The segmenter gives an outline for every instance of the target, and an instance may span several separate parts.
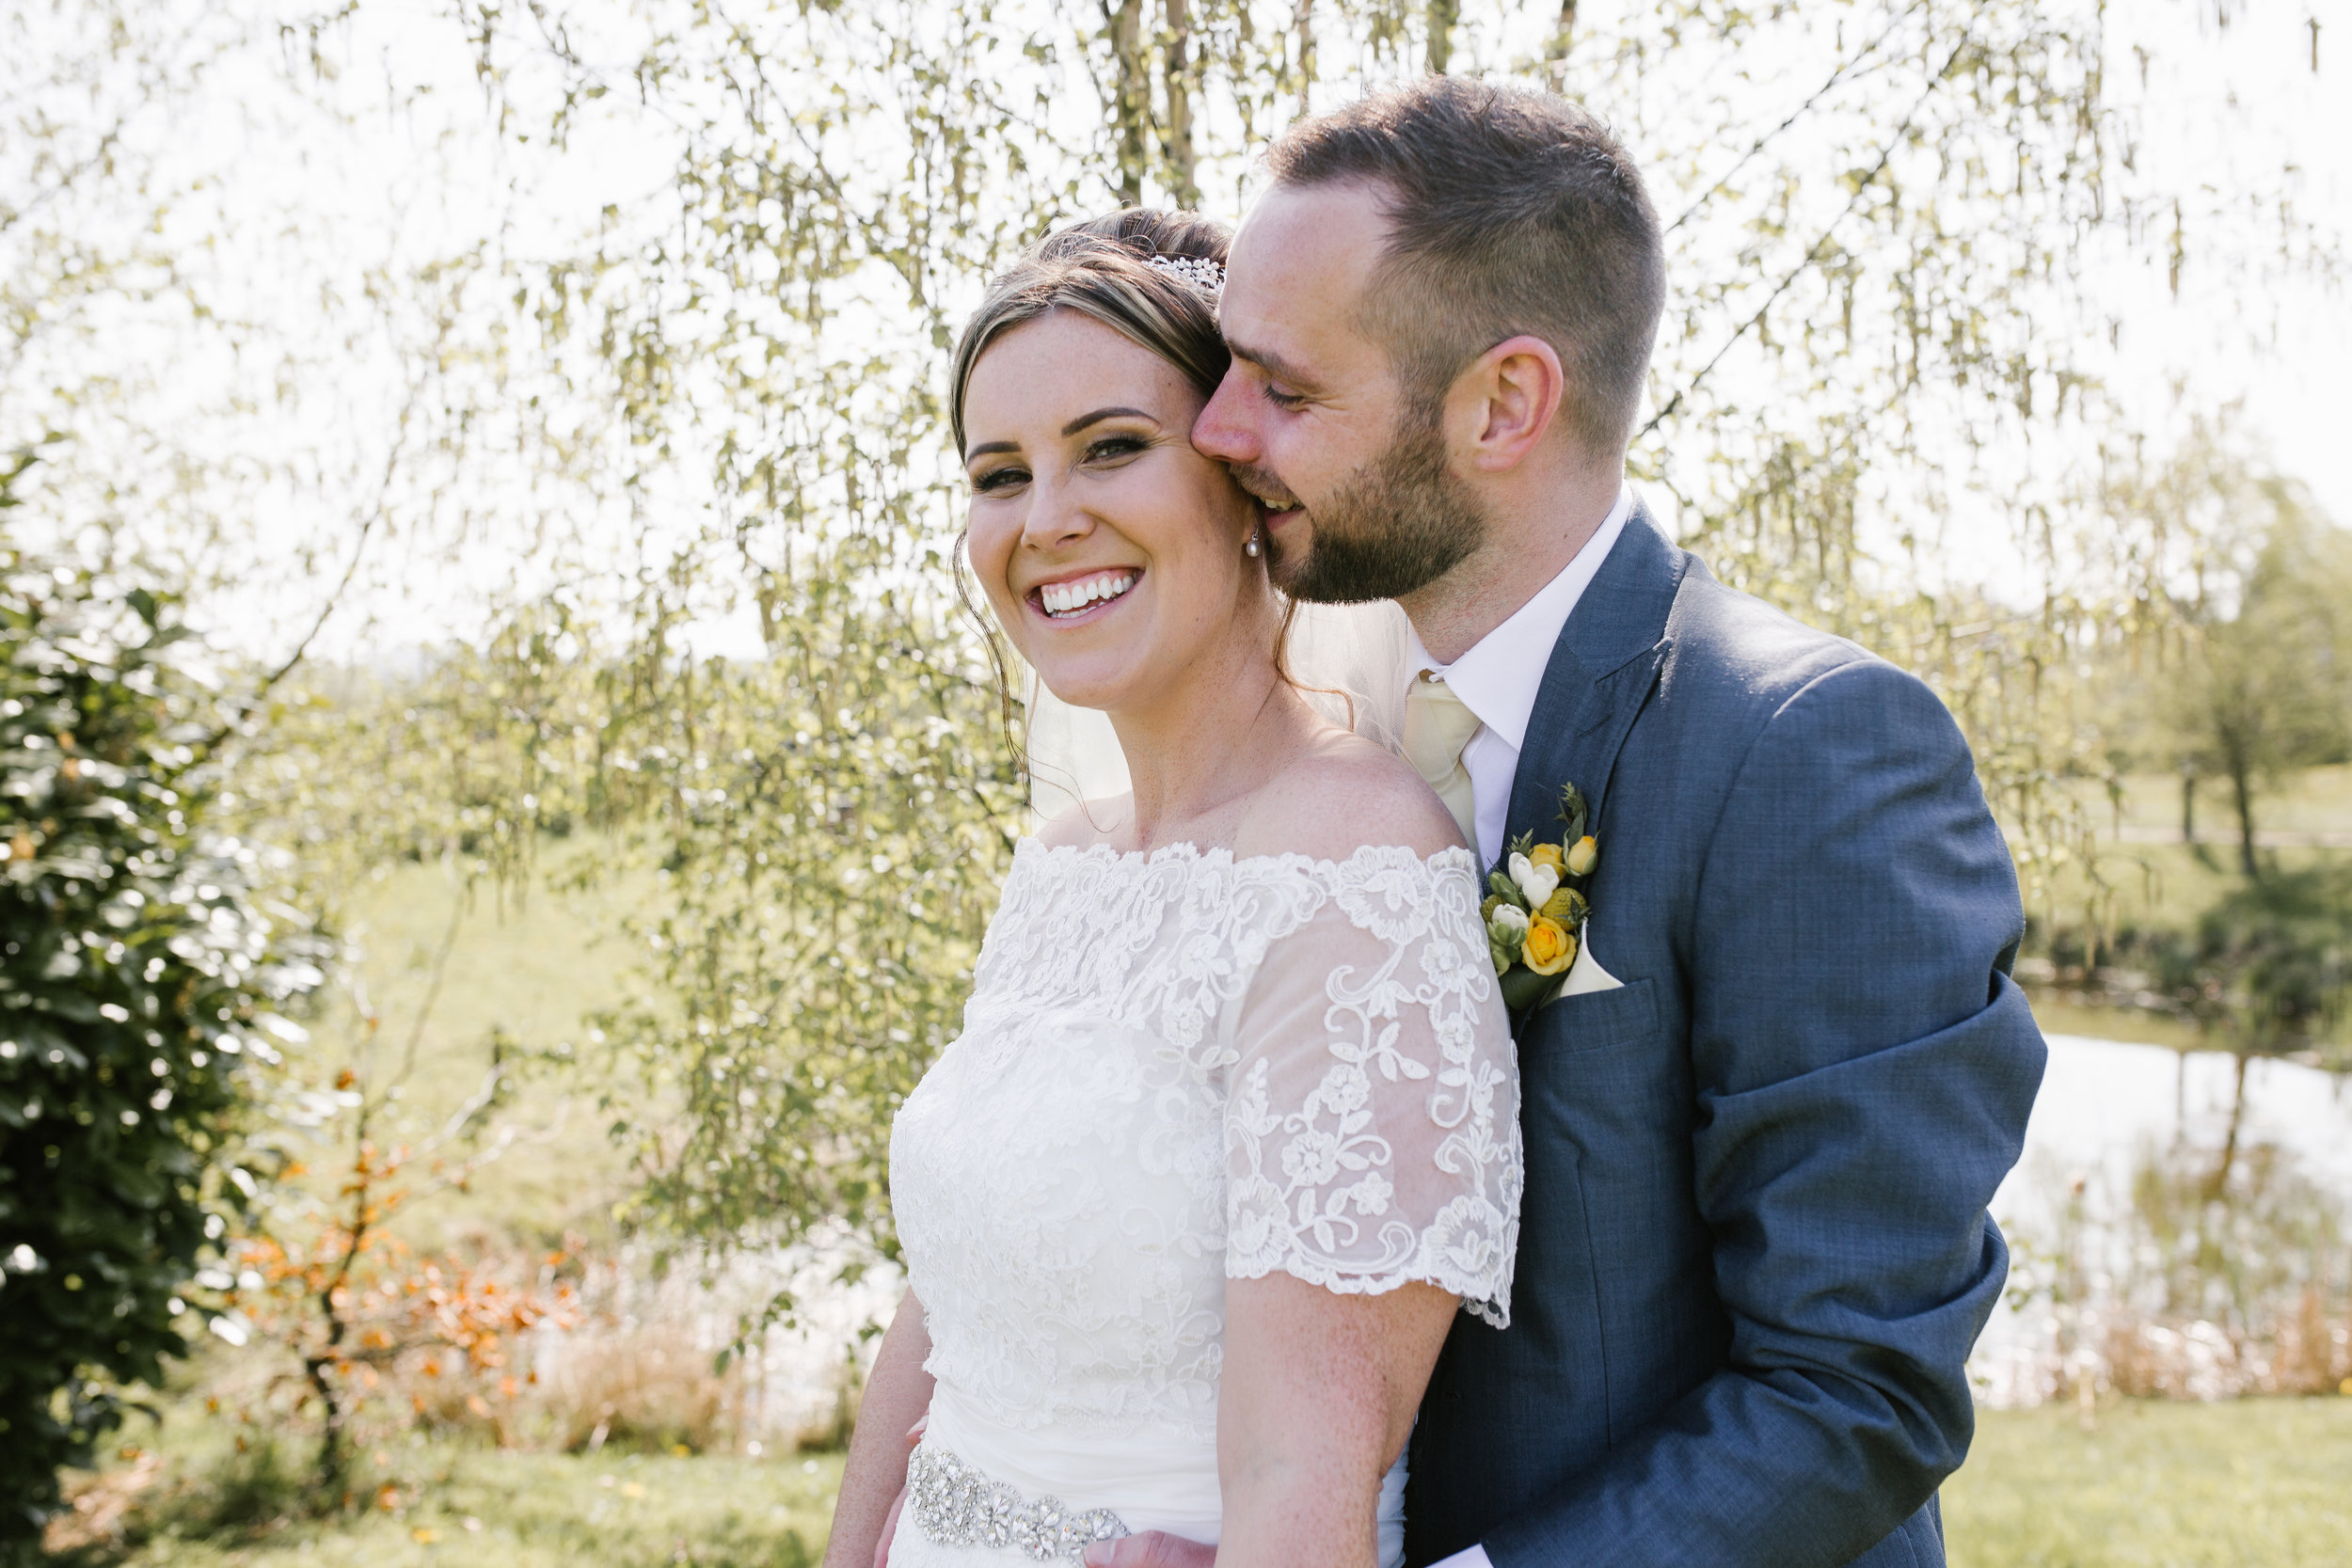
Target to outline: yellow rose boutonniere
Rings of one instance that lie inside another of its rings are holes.
[[[1574,959],[1578,942],[1565,927],[1544,915],[1532,919],[1521,951],[1521,960],[1533,974],[1549,976],[1563,973]]]
[[[1567,830],[1557,842],[1536,843],[1533,833],[1522,834],[1508,845],[1502,863],[1487,876],[1488,894],[1480,910],[1506,1006],[1516,1013],[1541,1003],[1575,960],[1591,910],[1586,885],[1597,863],[1597,841],[1585,833],[1588,804],[1572,783],[1563,789],[1561,818]]]

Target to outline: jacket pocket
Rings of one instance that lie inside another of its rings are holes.
[[[1653,981],[1645,976],[1609,990],[1563,995],[1537,1008],[1520,1030],[1520,1050],[1550,1055],[1596,1051],[1644,1039],[1655,1034],[1659,1025]]]

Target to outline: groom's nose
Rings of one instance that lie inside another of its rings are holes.
[[[1260,462],[1263,452],[1251,413],[1253,405],[1238,365],[1230,369],[1197,419],[1191,436],[1193,446],[1205,456],[1237,466]]]

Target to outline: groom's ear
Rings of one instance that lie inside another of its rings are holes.
[[[1469,437],[1468,461],[1481,470],[1499,473],[1515,468],[1537,448],[1553,426],[1565,391],[1564,371],[1556,349],[1541,337],[1521,334],[1495,345],[1457,377],[1448,399],[1453,426]]]

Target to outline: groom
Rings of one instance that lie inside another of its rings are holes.
[[[1397,599],[1421,642],[1404,742],[1488,864],[1518,832],[1555,838],[1563,785],[1583,789],[1600,847],[1585,944],[1564,994],[1518,1020],[1528,1177],[1510,1329],[1460,1320],[1435,1371],[1409,1449],[1408,1561],[1500,1567],[1937,1568],[1946,1559],[1935,1489],[1964,1457],[1974,1424],[1963,1362],[2004,1282],[2007,1252],[1985,1206],[2018,1154],[2045,1052],[2009,968],[2023,925],[2013,871],[1952,718],[1919,680],[1715,582],[1624,486],[1623,465],[1664,294],[1660,232],[1637,169],[1602,125],[1556,96],[1437,77],[1294,127],[1268,154],[1273,183],[1236,236],[1220,309],[1236,361],[1193,435],[1268,504],[1278,581],[1307,600]]]

